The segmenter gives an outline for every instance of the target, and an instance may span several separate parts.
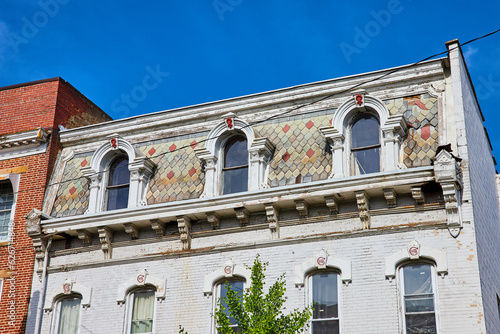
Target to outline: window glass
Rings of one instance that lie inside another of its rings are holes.
[[[14,198],[13,189],[10,181],[4,181],[0,183],[0,240],[7,240],[8,236],[9,223],[11,215],[11,210],[13,203]]]
[[[130,178],[130,173],[128,167],[128,159],[124,157],[120,157],[115,159],[110,166],[108,183],[107,192],[107,210],[112,210],[124,208],[128,207],[129,186]]]
[[[372,173],[380,171],[380,155],[379,124],[377,119],[373,116],[369,114],[364,114],[356,120],[351,129],[351,155],[353,174],[356,175]]]
[[[154,301],[155,291],[151,289],[152,290],[141,290],[134,292],[133,297],[133,305],[131,321],[131,329],[130,333],[152,333],[153,329],[154,305]]]
[[[240,333],[241,331],[238,326],[235,318],[230,316],[228,309],[228,305],[224,298],[227,297],[227,292],[229,288],[238,293],[239,296],[243,297],[243,293],[244,281],[227,281],[220,284],[219,289],[220,297],[220,301],[225,310],[225,314],[226,314],[231,324],[234,333]]]
[[[225,146],[224,150],[223,177],[222,176],[223,184],[223,194],[237,193],[238,192],[246,191],[248,186],[248,160],[247,141],[245,137],[241,136],[237,136],[229,140]]]
[[[325,273],[319,273],[310,277],[311,281],[312,297],[313,316],[312,323],[312,334],[334,334],[339,333],[339,312],[338,289],[338,275],[333,272],[327,272]]]
[[[406,330],[406,334],[437,333],[435,314],[434,297],[432,283],[432,267],[428,264],[416,264],[404,266],[402,270],[403,274],[403,283],[404,303]]]
[[[62,299],[59,303],[59,317],[57,333],[60,334],[77,334],[78,332],[80,311],[81,298],[77,297],[71,297]]]

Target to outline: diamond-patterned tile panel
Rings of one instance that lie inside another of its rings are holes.
[[[81,168],[86,166],[91,161],[91,156],[86,157],[75,157],[67,162],[54,204],[52,209],[51,216],[57,217],[61,217],[73,215],[83,214],[88,207],[88,197],[90,192],[88,188],[88,181],[81,172]]]
[[[271,161],[268,182],[271,187],[282,186],[288,184],[294,184],[300,182],[308,182],[327,179],[331,168],[331,153],[325,149],[327,142],[319,130],[320,127],[329,126],[332,114],[320,116],[281,120],[269,124],[259,125],[254,128],[257,136],[262,137],[267,137],[276,147],[275,153]]]
[[[403,162],[407,168],[431,165],[431,160],[435,155],[438,145],[437,141],[438,137],[438,131],[437,98],[433,97],[428,94],[422,94],[420,95],[410,96],[402,98],[387,100],[384,102],[391,115],[402,114],[410,124],[410,129],[408,135],[403,144],[403,152],[404,150]]]

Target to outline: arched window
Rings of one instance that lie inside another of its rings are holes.
[[[312,334],[332,334],[340,333],[339,294],[339,275],[333,271],[319,271],[309,276],[309,297],[311,306],[314,308],[311,323]]]
[[[130,177],[130,173],[128,167],[128,157],[120,156],[114,159],[110,165],[109,172],[107,190],[107,210],[113,210],[120,209],[128,207],[129,191]]]
[[[61,299],[57,302],[56,309],[55,328],[54,333],[61,334],[77,334],[79,329],[80,316],[81,302],[81,296],[75,295],[71,295]]]
[[[235,318],[230,316],[227,303],[224,299],[227,295],[228,290],[231,289],[236,292],[239,296],[243,297],[244,281],[240,279],[233,279],[231,280],[227,280],[217,285],[216,290],[216,298],[214,298],[215,304],[214,311],[221,306],[224,308],[224,312],[229,320],[231,325],[230,326],[233,330],[233,332],[237,333],[241,332]]]
[[[436,316],[435,312],[436,308],[434,294],[434,268],[431,264],[423,263],[411,263],[400,268],[401,284],[403,311],[403,321],[406,334],[437,333]]]
[[[8,180],[6,181],[0,182],[0,240],[4,240],[8,239],[9,224],[11,217],[11,211],[14,199],[14,194],[11,182]]]
[[[128,297],[128,321],[129,327],[126,333],[135,334],[139,333],[143,334],[148,333],[153,333],[153,329],[155,309],[155,289],[149,287],[147,288],[141,288],[131,292]]]
[[[248,154],[247,141],[244,136],[236,136],[229,139],[224,147],[224,151],[222,175],[222,194],[228,194],[246,191],[248,188]]]
[[[351,129],[351,175],[358,175],[372,173],[380,171],[380,134],[379,123],[376,117],[370,114],[364,113],[353,121]]]

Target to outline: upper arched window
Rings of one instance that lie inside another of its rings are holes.
[[[370,114],[365,113],[355,119],[351,128],[351,175],[358,175],[379,172],[381,163],[380,162],[380,128],[379,123],[376,117]]]
[[[76,334],[78,333],[80,318],[81,301],[81,297],[77,295],[71,295],[58,300],[56,307],[57,307],[55,315],[56,316],[55,323],[55,328],[54,333],[61,334]]]
[[[407,334],[432,333],[437,333],[436,316],[435,312],[436,308],[434,294],[434,268],[431,264],[425,263],[411,263],[400,268],[403,311],[403,317],[405,332]]]
[[[248,188],[248,154],[247,141],[245,137],[238,135],[239,136],[232,137],[228,140],[224,148],[223,166],[222,173],[222,194],[228,194],[246,191]]]
[[[8,179],[7,181],[0,182],[0,241],[8,239],[9,224],[11,217],[11,211],[14,200],[14,195],[13,188],[11,183]]]
[[[129,159],[123,156],[120,156],[114,159],[110,165],[107,189],[107,210],[113,210],[118,209],[127,208],[128,205],[129,195],[130,173],[128,167]]]

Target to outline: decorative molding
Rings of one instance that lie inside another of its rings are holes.
[[[49,134],[41,128],[37,128],[39,129],[0,136],[0,161],[3,160],[18,158],[31,155],[45,153],[48,145]]]
[[[239,208],[234,208],[235,213],[237,218],[242,226],[247,226],[249,223],[249,212],[245,207],[241,207]]]
[[[155,296],[157,300],[164,300],[166,291],[166,279],[150,275],[146,269],[143,269],[135,275],[119,286],[117,293],[117,298],[116,300],[118,304],[124,304],[126,300],[127,294],[132,290],[139,287],[147,286],[151,286],[155,287]]]
[[[78,231],[77,229],[78,239],[82,240],[83,244],[86,246],[87,246],[91,245],[92,239],[92,234],[88,231],[84,229],[79,229]]]
[[[64,283],[53,290],[46,295],[44,306],[44,311],[48,312],[52,311],[57,300],[64,296],[68,296],[70,295],[77,294],[81,295],[81,303],[82,307],[86,308],[90,307],[91,296],[92,292],[92,288],[76,283],[76,281],[71,279],[72,278],[67,278]]]
[[[32,209],[25,217],[26,218],[25,229],[28,236],[32,238],[33,242],[33,246],[35,251],[35,258],[37,265],[36,271],[40,279],[42,274],[44,260],[45,258],[45,252],[47,244],[47,237],[43,236],[42,231],[41,224],[42,220],[47,220],[51,218],[50,216],[36,209]]]
[[[235,265],[231,259],[227,260],[224,265],[224,266],[212,272],[204,277],[203,292],[206,295],[211,295],[216,284],[221,280],[225,278],[238,277],[242,277],[245,281],[245,285],[249,284],[251,275],[251,270],[245,266],[241,265]]]
[[[105,260],[106,259],[111,259],[112,255],[112,247],[113,231],[107,227],[99,227],[98,230],[99,239],[101,244],[101,248],[103,252]]]
[[[207,212],[206,214],[208,222],[209,222],[214,230],[220,228],[220,218],[218,214],[214,212]]]
[[[462,186],[463,188],[462,173],[458,161],[452,154],[445,149],[441,149],[434,159],[434,168],[436,180],[442,187],[447,217],[448,228],[450,233],[454,238],[458,237],[463,226],[461,209],[462,199]]]
[[[177,218],[178,228],[180,235],[180,239],[182,243],[184,251],[190,249],[191,245],[191,220],[186,216],[178,216]]]
[[[314,255],[316,256],[310,258],[306,260],[300,264],[295,266],[295,278],[294,282],[297,287],[304,287],[305,279],[309,273],[315,270],[332,269],[332,268],[340,271],[341,281],[347,285],[352,281],[352,266],[350,260],[344,260],[336,258],[330,257],[324,249]]]
[[[387,189],[383,189],[384,196],[387,202],[388,209],[389,208],[393,208],[397,206],[397,195],[396,191],[392,188],[385,188]]]
[[[417,205],[421,205],[425,203],[425,196],[423,192],[422,191],[422,187],[420,186],[415,186],[411,187],[411,192],[412,196],[415,200],[417,204]]]
[[[139,229],[135,224],[131,223],[125,223],[124,225],[126,234],[127,233],[130,234],[131,239],[134,239],[132,240],[139,238]]]
[[[157,237],[161,238],[162,237],[164,236],[165,230],[165,224],[161,222],[157,219],[152,219],[150,221],[152,229],[156,232]]]
[[[364,191],[356,191],[355,193],[359,214],[359,216],[362,223],[363,229],[369,229],[370,227],[370,223],[371,217],[369,209],[369,199],[368,194]]]
[[[412,260],[427,259],[432,260],[435,264],[437,273],[443,277],[448,272],[446,252],[439,250],[422,246],[416,241],[411,241],[407,247],[407,248],[385,258],[385,277],[391,281],[396,275],[396,269],[398,265],[405,261]]]
[[[335,215],[339,213],[339,207],[338,202],[334,196],[326,196],[324,197],[327,206],[330,211],[330,214]]]
[[[295,203],[296,209],[299,213],[300,218],[307,218],[308,216],[308,209],[309,207],[306,201],[304,200],[295,200]]]
[[[279,214],[279,210],[272,204],[274,203],[266,203],[265,206],[267,220],[269,224],[269,228],[271,232],[271,238],[274,239],[279,239],[279,220],[278,218]]]

